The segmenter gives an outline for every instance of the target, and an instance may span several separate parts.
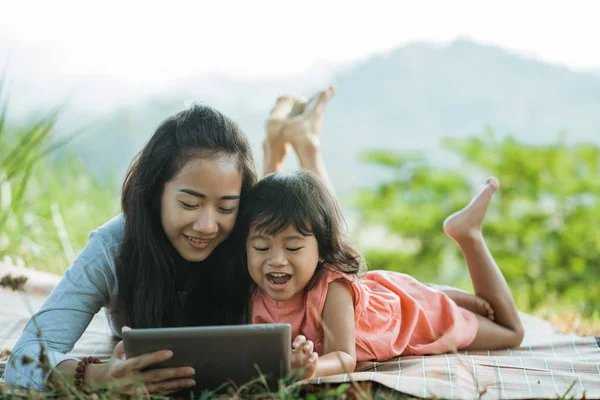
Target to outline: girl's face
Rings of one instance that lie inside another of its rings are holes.
[[[242,175],[238,167],[236,158],[232,156],[222,155],[209,158],[195,158],[187,162],[178,174],[171,180],[166,182],[161,199],[161,219],[163,228],[168,238],[177,251],[185,260],[193,262],[203,261],[211,254],[214,249],[226,239],[233,229],[238,211],[242,184]]]
[[[314,236],[303,236],[291,225],[284,230],[274,235],[267,235],[254,229],[250,230],[246,245],[249,273],[254,282],[271,298],[278,301],[284,301],[303,295],[304,288],[307,286],[315,272],[319,259],[318,243]]]

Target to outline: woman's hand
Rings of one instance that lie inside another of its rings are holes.
[[[195,372],[192,367],[179,367],[155,369],[143,371],[147,367],[166,361],[173,356],[173,352],[168,350],[159,351],[126,359],[123,341],[120,341],[115,348],[111,358],[107,364],[88,365],[85,372],[84,383],[93,390],[102,387],[107,387],[120,394],[133,395],[137,394],[164,395],[195,386],[194,376]]]
[[[293,372],[298,374],[297,376],[301,379],[307,379],[312,377],[316,373],[319,355],[314,351],[314,343],[302,335],[298,335],[292,342],[292,357],[291,364]]]

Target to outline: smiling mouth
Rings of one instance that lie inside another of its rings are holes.
[[[184,235],[188,243],[191,246],[196,249],[202,249],[206,248],[210,244],[213,239],[200,239],[186,235]]]

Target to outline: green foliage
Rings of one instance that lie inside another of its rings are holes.
[[[458,247],[442,233],[442,225],[445,218],[466,205],[474,193],[474,181],[467,179],[477,177],[479,185],[488,174],[499,178],[501,187],[489,209],[483,232],[489,247],[510,284],[519,306],[525,310],[540,307],[548,298],[577,307],[585,315],[591,315],[594,305],[600,301],[600,270],[598,266],[600,258],[600,147],[590,144],[567,145],[560,140],[550,145],[526,145],[512,138],[498,139],[489,131],[484,137],[461,140],[447,138],[443,143],[444,148],[460,157],[463,163],[462,168],[452,169],[437,167],[416,155],[389,152],[370,152],[363,155],[366,162],[384,167],[393,173],[394,178],[372,191],[359,191],[354,199],[364,224],[384,225],[391,237],[400,237],[404,242],[391,250],[374,248],[366,251],[366,258],[372,268],[402,271],[424,280],[463,286],[468,286],[468,274]]]
[[[99,184],[87,170],[82,161],[62,150],[59,158],[52,160],[48,157],[54,154],[82,132],[78,131],[59,140],[51,139],[58,115],[58,110],[23,127],[10,127],[5,123],[9,100],[5,99],[0,106],[0,259],[16,264],[21,264],[51,272],[62,274],[85,244],[89,231],[103,223],[118,212],[118,198],[114,192]],[[4,80],[0,78],[0,98]]]

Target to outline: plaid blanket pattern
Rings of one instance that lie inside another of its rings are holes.
[[[486,352],[469,352],[421,357],[403,357],[385,362],[369,363],[361,363],[357,368],[357,372],[313,380],[317,384],[359,381],[372,381],[400,392],[424,398],[471,399],[503,399],[560,398],[569,390],[567,398],[600,398],[600,350],[598,337],[561,337],[561,335],[552,335],[552,340],[545,344],[524,346],[517,349]]]
[[[34,296],[29,296],[25,299],[17,293],[7,291],[0,288],[0,377],[3,373],[6,365],[6,359],[5,355],[7,351],[13,348],[30,317],[31,313],[25,306],[26,302],[30,303],[32,309],[37,310],[43,302],[44,297]],[[117,341],[112,335],[103,311],[95,316],[85,332],[75,346],[71,353],[76,357],[81,358],[88,356],[94,356],[104,360],[109,360]]]
[[[567,398],[600,398],[600,338],[554,334],[544,321],[524,315],[526,334],[524,345],[517,349],[482,352],[469,352],[421,357],[403,357],[385,362],[361,362],[354,373],[310,380],[314,384],[337,383],[357,381],[371,381],[397,391],[417,397],[455,399],[498,399],[560,398],[570,389]],[[14,293],[0,290],[0,354],[13,347],[29,317],[20,297]],[[78,357],[93,355],[103,359],[109,359],[116,342],[111,336],[105,316],[101,311],[94,319],[71,353]],[[32,298],[32,307],[37,310],[44,298]],[[4,371],[6,360],[0,360],[0,374]]]

